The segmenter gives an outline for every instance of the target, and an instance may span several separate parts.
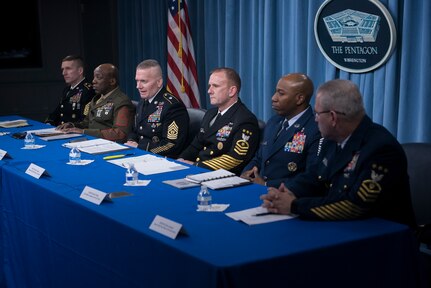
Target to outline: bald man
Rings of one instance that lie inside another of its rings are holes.
[[[317,158],[317,150],[320,134],[317,126],[314,120],[314,115],[309,103],[313,94],[314,85],[307,75],[299,73],[291,73],[280,78],[277,84],[275,92],[272,98],[272,107],[277,114],[269,119],[265,127],[263,139],[257,152],[253,159],[244,169],[241,177],[251,180],[255,183],[278,188],[282,182],[288,187],[290,182],[307,170]]]
[[[348,80],[334,79],[323,84],[317,89],[315,104],[315,120],[324,139],[320,144],[318,159],[303,183],[295,180],[296,187],[287,188],[282,186],[278,189],[269,186],[267,194],[261,196],[264,205],[271,213],[289,214],[293,213],[304,219],[315,220],[343,220],[362,219],[368,217],[380,217],[415,227],[415,220],[410,197],[409,182],[407,171],[407,160],[402,147],[395,137],[384,127],[373,122],[366,114],[361,94],[357,85]],[[298,197],[295,191],[312,191],[314,197]]]
[[[92,82],[96,95],[90,103],[89,112],[83,121],[74,124],[69,122],[59,126],[58,129],[71,133],[78,133],[85,134],[121,143],[125,142],[128,134],[130,131],[135,112],[135,108],[128,96],[121,91],[119,85],[118,70],[113,64],[105,63],[95,68],[94,73],[94,77]]]

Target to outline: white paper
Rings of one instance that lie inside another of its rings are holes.
[[[124,158],[106,161],[125,168],[129,166],[127,165],[130,163],[134,164],[135,169],[140,173],[144,175],[149,175],[168,172],[176,171],[185,169],[189,169],[189,167],[175,162],[167,160],[166,158],[154,156],[154,155],[147,154],[135,157]]]
[[[180,189],[184,189],[193,187],[197,187],[201,185],[200,184],[189,181],[184,178],[180,178],[180,179],[167,180],[161,181],[164,183]]]
[[[154,231],[159,233],[172,239],[175,239],[180,231],[182,227],[182,224],[176,222],[163,217],[158,215],[156,215],[149,228]]]
[[[219,189],[234,187],[246,184],[251,184],[250,180],[242,178],[238,176],[234,176],[230,177],[218,179],[207,181],[201,182],[201,184],[206,186],[209,188],[214,190]]]
[[[87,165],[95,161],[93,160],[89,160],[81,159],[80,162],[76,163],[67,162],[66,164],[74,166],[80,166]]]
[[[248,209],[235,212],[226,213],[227,216],[237,221],[241,221],[249,225],[251,225],[267,223],[290,219],[297,217],[293,215],[270,214],[262,216],[255,216],[264,213],[268,213],[268,210],[265,208],[259,206],[257,207]]]
[[[22,119],[17,119],[19,120],[4,121],[0,122],[0,127],[8,128],[12,128],[19,127],[27,126],[29,125],[27,121],[28,120]]]
[[[95,139],[84,141],[71,143],[67,143],[63,144],[64,147],[69,148],[78,147],[81,152],[83,152],[91,154],[99,154],[103,153],[123,150],[130,149],[130,147],[119,144],[115,142],[100,138],[96,139]]]
[[[211,205],[210,209],[202,210],[197,209],[196,211],[201,212],[222,212],[226,210],[230,205],[231,204],[211,204]]]
[[[27,150],[33,150],[40,149],[46,146],[47,145],[41,145],[33,144],[35,145],[25,146],[20,149]]]
[[[144,155],[142,155],[134,157],[122,158],[110,160],[106,161],[113,164],[123,167],[128,167],[127,165],[130,163],[134,164],[140,162],[149,162],[161,159],[161,158],[154,155],[148,154]]]
[[[197,174],[189,175],[186,176],[186,179],[193,182],[200,183],[206,181],[223,178],[233,176],[235,176],[235,174],[231,172],[224,169],[218,169],[218,170],[207,172]]]
[[[108,193],[106,193],[88,186],[85,186],[80,196],[80,198],[88,201],[97,205],[100,205],[105,198]]]
[[[130,187],[137,186],[146,186],[152,181],[150,180],[138,180],[138,182],[134,184],[130,184],[126,183],[122,184],[125,186],[132,186]]]
[[[160,157],[158,161],[144,162],[139,162],[134,165],[136,170],[140,173],[144,175],[150,175],[169,172],[181,170],[185,169],[189,169],[189,167]]]
[[[41,140],[48,141],[56,140],[67,139],[81,136],[83,134],[77,134],[72,133],[68,134],[62,134],[50,136],[44,136],[36,135],[39,136]]]
[[[25,131],[28,133],[43,135],[44,134],[54,134],[52,133],[59,134],[64,134],[64,132],[59,131],[61,130],[56,130],[56,127],[52,127],[50,128],[45,128],[41,129],[31,130]]]
[[[45,171],[45,169],[32,163],[31,163],[27,169],[25,173],[37,179],[39,179],[41,176]]]

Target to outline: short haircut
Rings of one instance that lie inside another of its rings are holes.
[[[81,67],[85,69],[85,63],[82,57],[78,55],[68,55],[62,59],[62,62],[69,61],[75,61],[77,63],[78,67]]]
[[[321,105],[323,110],[333,110],[338,112],[345,113],[346,118],[350,119],[354,119],[358,117],[362,117],[365,111],[361,94],[356,84],[349,80],[335,79],[336,80],[331,80],[323,84],[318,88],[317,93],[321,95]]]
[[[159,62],[153,59],[146,59],[138,64],[136,68],[136,70],[143,70],[153,68],[155,68],[158,75],[158,76],[163,77],[162,70],[160,65]]]
[[[210,75],[216,72],[224,72],[230,84],[237,87],[237,93],[239,93],[241,88],[241,79],[237,72],[234,69],[226,67],[219,67],[221,68],[217,68],[211,71]]]
[[[312,81],[311,80],[306,74],[300,73],[290,73],[288,74],[281,77],[281,78],[290,83],[291,87],[294,88],[297,93],[301,93],[305,98],[305,103],[309,103],[313,95],[314,90],[314,86]]]

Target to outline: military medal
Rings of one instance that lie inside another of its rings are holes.
[[[302,153],[305,145],[305,141],[306,137],[305,133],[301,131],[294,134],[292,141],[285,144],[284,151],[287,152],[298,153]]]
[[[220,151],[221,150],[223,149],[223,143],[222,142],[218,142],[217,147]]]
[[[289,171],[291,172],[295,172],[297,169],[297,164],[294,162],[289,162],[287,166]]]

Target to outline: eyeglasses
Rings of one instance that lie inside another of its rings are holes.
[[[346,113],[338,111],[332,110],[327,110],[319,112],[315,111],[315,117],[319,117],[321,113],[322,114],[333,112],[337,114],[344,115],[346,115]]]

